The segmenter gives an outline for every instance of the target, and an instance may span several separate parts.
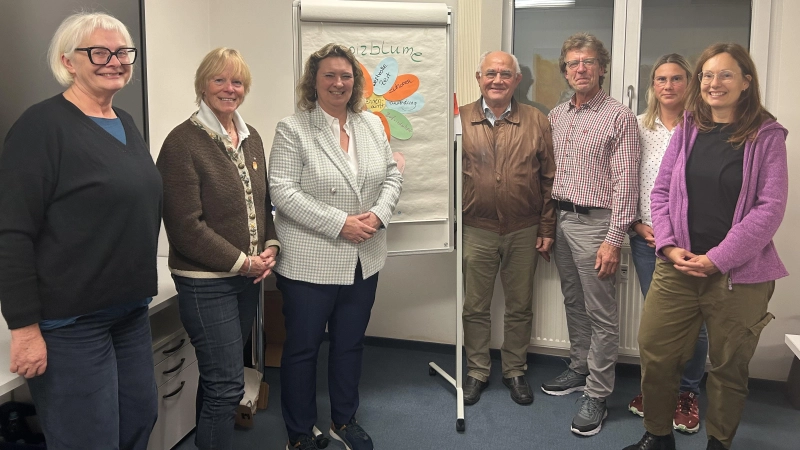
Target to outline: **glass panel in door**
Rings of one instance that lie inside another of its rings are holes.
[[[639,77],[638,114],[642,113],[646,110],[647,90],[650,85],[650,72],[656,59],[665,54],[678,53],[684,56],[693,67],[702,51],[708,46],[717,42],[735,42],[749,49],[752,12],[751,7],[751,0],[642,0],[641,36],[639,62]]]
[[[515,95],[518,102],[533,105],[546,114],[556,105],[569,100],[573,93],[559,69],[558,62],[562,44],[570,35],[581,31],[591,33],[600,39],[608,51],[612,52],[612,45],[614,10],[614,0],[515,0],[513,52],[519,61],[523,77]],[[608,93],[611,71],[609,66],[602,88]]]

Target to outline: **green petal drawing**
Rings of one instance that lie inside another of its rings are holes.
[[[413,127],[407,118],[400,112],[388,108],[381,111],[387,119],[392,137],[401,140],[407,140],[413,136]]]

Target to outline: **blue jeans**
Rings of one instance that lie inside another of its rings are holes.
[[[178,295],[181,320],[195,349],[200,375],[197,392],[195,445],[201,450],[211,449],[220,450],[231,449],[234,429],[235,411],[244,394],[243,344],[251,332],[258,302],[261,284],[253,284],[253,279],[240,276],[207,279],[191,278],[173,275]]]
[[[355,281],[353,285],[322,285],[293,280],[277,274],[277,286],[283,295],[286,336],[281,364],[281,400],[283,415],[289,439],[295,441],[302,435],[310,435],[317,419],[316,402],[316,373],[318,352],[327,326],[330,340],[328,364],[328,387],[331,405],[331,421],[338,425],[347,424],[354,417],[359,405],[358,386],[361,374],[364,336],[369,321],[377,287],[378,273],[364,280],[359,262],[355,272]]]
[[[692,358],[686,363],[680,383],[680,392],[693,392],[698,395],[700,391],[699,386],[705,372],[705,367],[708,350],[708,340],[706,326],[704,323],[700,330]],[[645,240],[641,236],[637,235],[630,238],[631,254],[640,284],[643,296],[646,298],[655,270],[656,260],[655,249],[648,246]]]
[[[48,449],[144,450],[147,446],[150,434],[157,418],[158,407],[153,365],[151,333],[147,306],[142,306],[123,316],[112,316],[96,313],[81,316],[73,324],[41,332],[47,347],[47,368],[43,375],[29,379],[28,383],[46,439]]]

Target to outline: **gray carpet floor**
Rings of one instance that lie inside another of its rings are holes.
[[[618,365],[615,393],[608,398],[609,414],[597,436],[581,437],[570,432],[571,419],[577,411],[580,392],[558,397],[546,395],[539,388],[541,383],[564,370],[566,363],[555,357],[530,355],[527,379],[534,389],[535,399],[533,405],[519,406],[510,399],[508,389],[502,384],[498,361],[493,361],[494,369],[489,384],[478,403],[465,408],[466,431],[456,432],[456,392],[443,377],[429,375],[428,362],[433,361],[453,375],[455,356],[443,346],[372,339],[365,350],[358,421],[371,435],[377,450],[413,450],[444,449],[450,450],[551,449],[620,449],[638,441],[644,432],[641,419],[627,411],[627,403],[638,393],[640,380],[637,367]],[[793,409],[777,383],[752,382],[743,418],[732,449],[785,450],[800,450],[800,410]],[[233,449],[277,450],[286,448],[286,433],[281,415],[279,369],[267,369],[266,377],[270,387],[269,408],[257,412],[253,429],[236,431]],[[328,346],[324,344],[319,358],[317,400],[319,430],[327,430],[330,421],[326,374]],[[676,434],[677,448],[681,450],[700,450],[706,448],[705,428],[701,421],[700,432],[693,435]],[[174,449],[196,450],[193,432]],[[344,446],[337,441],[331,441],[328,450],[343,450]],[[705,397],[701,396],[701,420],[705,410]]]

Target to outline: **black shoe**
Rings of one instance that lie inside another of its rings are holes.
[[[676,450],[674,435],[671,433],[664,436],[657,436],[650,433],[646,432],[640,441],[636,444],[625,447],[623,450]]]
[[[468,375],[464,383],[463,388],[463,393],[464,403],[467,405],[471,405],[476,403],[480,400],[481,393],[488,385],[488,381],[484,382],[477,379],[473,377]]]
[[[706,449],[707,450],[727,450],[720,441],[713,437],[714,436],[709,436],[708,443]]]
[[[354,417],[347,425],[338,426],[332,423],[330,430],[331,437],[345,445],[346,450],[374,450],[374,446],[370,436],[367,433],[357,422]]]
[[[316,440],[312,437],[307,435],[301,435],[297,441],[293,441],[289,440],[286,447],[286,450],[316,450],[320,448],[317,444]]]
[[[533,394],[529,385],[525,377],[523,375],[510,378],[503,378],[503,384],[510,389],[511,398],[517,403],[523,405],[531,404],[533,401]]]

